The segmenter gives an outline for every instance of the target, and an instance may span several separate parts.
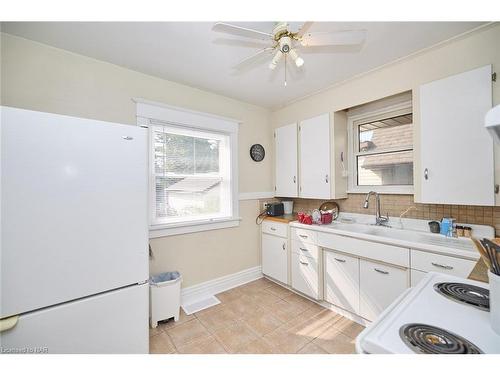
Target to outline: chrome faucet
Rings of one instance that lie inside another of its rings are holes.
[[[388,225],[389,217],[387,216],[382,216],[380,213],[380,197],[378,193],[374,191],[370,191],[366,196],[365,201],[363,206],[366,210],[369,206],[369,199],[372,194],[376,196],[376,223],[374,224],[381,226],[390,226]]]

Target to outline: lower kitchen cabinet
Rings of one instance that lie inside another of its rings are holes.
[[[411,287],[413,287],[415,286],[426,276],[427,272],[411,269]]]
[[[325,280],[325,300],[330,303],[340,307],[350,312],[359,314],[359,299],[360,295],[359,274],[359,259],[345,254],[327,250],[324,251],[325,272],[324,276]]]
[[[279,237],[264,233],[262,233],[262,270],[263,274],[283,283],[287,285],[288,279],[288,263],[287,238]]]
[[[319,269],[318,258],[316,258],[292,251],[291,258],[291,284],[292,288],[314,299],[319,300]]]
[[[371,321],[372,321],[402,293],[409,287],[409,270],[391,266],[375,262],[360,259],[360,300],[359,315]]]

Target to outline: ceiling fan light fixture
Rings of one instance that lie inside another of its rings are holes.
[[[293,50],[290,50],[289,54],[292,59],[295,63],[297,67],[301,67],[304,63],[304,60],[300,57],[295,49],[291,49]]]
[[[269,65],[269,68],[272,70],[274,70],[278,64],[281,59],[283,55],[284,54],[280,51],[282,50],[277,50],[277,51]]]

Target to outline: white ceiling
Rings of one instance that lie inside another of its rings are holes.
[[[291,101],[425,48],[479,26],[480,22],[385,22],[369,23],[317,22],[311,27],[310,32],[358,29],[367,29],[367,36],[363,45],[355,48],[337,48],[334,53],[314,52],[302,53],[306,64],[300,69],[288,64],[288,84],[285,88],[283,61],[275,71],[268,70],[269,56],[244,72],[234,73],[231,67],[244,58],[256,52],[265,45],[260,41],[229,36],[211,31],[213,23],[199,22],[122,22],[118,23],[104,22],[62,22],[2,23],[2,31],[125,67],[151,75],[210,91],[251,103],[270,108],[280,107]],[[273,29],[274,22],[241,22],[237,25],[269,32]],[[249,46],[233,45],[236,39],[245,39]],[[297,30],[301,23],[290,23],[291,30]]]

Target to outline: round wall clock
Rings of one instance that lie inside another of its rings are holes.
[[[259,162],[263,160],[265,156],[265,151],[264,147],[260,144],[255,144],[251,146],[250,151],[250,155],[253,161]]]

